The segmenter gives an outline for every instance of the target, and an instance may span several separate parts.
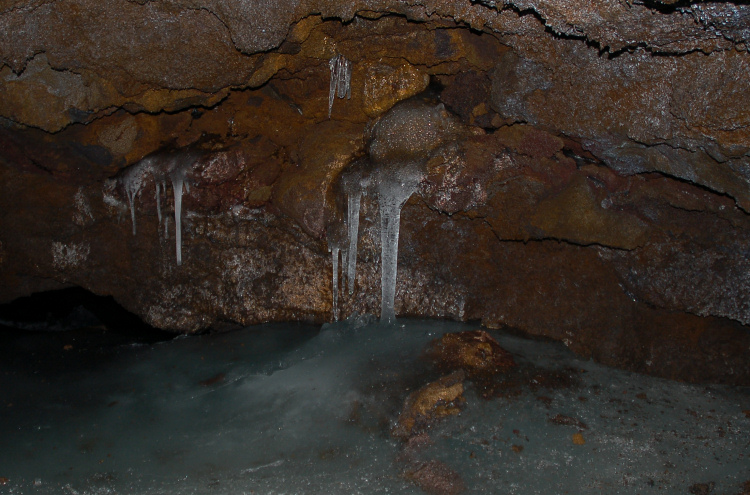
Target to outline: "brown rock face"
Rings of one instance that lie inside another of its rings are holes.
[[[466,375],[463,371],[457,371],[441,378],[422,387],[409,395],[405,401],[403,410],[398,419],[397,423],[390,433],[395,437],[404,440],[422,431],[444,417],[458,414],[464,401],[463,395],[464,389],[463,381]]]
[[[378,313],[381,306],[381,193],[376,182],[363,187],[354,276],[352,292],[334,272],[328,246],[348,249],[350,177],[419,179],[401,212],[395,314],[477,321],[563,341],[576,352],[616,366],[677,379],[750,384],[750,128],[750,6],[743,3],[625,2],[575,2],[566,0],[343,2],[292,0],[120,2],[10,0],[0,11],[0,302],[34,292],[74,285],[111,296],[153,325],[181,332],[199,331],[224,322],[244,324],[283,320],[327,321],[357,313]],[[333,277],[339,286],[337,308],[333,308]]]
[[[511,354],[500,346],[487,332],[480,330],[468,332],[454,333],[447,333],[433,343],[427,353],[440,367],[462,369],[470,375],[487,375],[504,372],[516,366]]]

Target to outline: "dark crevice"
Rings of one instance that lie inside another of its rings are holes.
[[[632,249],[629,249],[615,246],[611,246],[596,242],[586,243],[578,242],[567,239],[547,236],[543,237],[530,237],[526,239],[505,238],[500,236],[494,229],[490,223],[484,218],[479,217],[491,232],[498,242],[503,243],[528,244],[531,243],[546,243],[553,242],[557,244],[562,244],[584,248],[602,248],[622,252],[630,252],[643,246],[638,246]]]
[[[0,305],[0,328],[7,331],[12,329],[35,332],[48,332],[75,331],[87,329],[94,329],[124,336],[135,341],[159,341],[171,338],[173,334],[159,330],[147,324],[121,306],[110,296],[99,296],[78,286],[59,290],[37,293]]]
[[[655,175],[674,180],[678,182],[692,186],[710,194],[730,199],[734,203],[738,210],[746,214],[750,214],[750,212],[741,207],[736,197],[726,192],[719,191],[701,183],[694,182],[688,179],[683,178],[674,175],[659,171],[646,171],[644,172],[634,173],[633,176],[642,176],[646,177],[651,175]]]

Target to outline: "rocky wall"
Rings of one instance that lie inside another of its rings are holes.
[[[377,196],[363,196],[355,291],[342,290],[334,312],[330,241],[346,220],[346,199],[340,179],[353,162],[377,155],[380,168],[399,161],[403,155],[373,149],[373,129],[399,102],[410,99],[444,114],[440,120],[411,120],[412,135],[395,132],[388,143],[404,138],[405,146],[441,127],[408,155],[427,170],[417,191],[402,209],[395,308],[398,315],[471,320],[561,340],[577,352],[616,366],[678,379],[750,384],[750,259],[750,102],[749,7],[741,3],[601,2],[386,2],[161,2],[15,1],[0,5],[0,300],[8,301],[31,292],[73,285],[111,296],[154,326],[184,332],[281,320],[325,321],[358,313],[380,312],[380,221]],[[330,90],[339,55],[350,64],[349,95]],[[180,187],[181,208],[176,208],[175,162],[195,158],[179,165],[190,190]],[[179,249],[174,209],[181,211]]]

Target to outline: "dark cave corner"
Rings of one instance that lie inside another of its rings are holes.
[[[148,325],[136,315],[131,313],[115,302],[111,296],[99,296],[79,286],[37,293],[0,305],[0,332],[2,361],[9,365],[27,362],[32,367],[60,361],[62,356],[69,354],[68,359],[61,359],[69,365],[80,361],[83,355],[102,355],[121,346],[158,343],[174,338],[174,333],[163,331]]]

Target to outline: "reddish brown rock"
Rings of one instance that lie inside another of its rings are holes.
[[[435,460],[431,460],[423,463],[412,469],[408,469],[404,474],[405,478],[413,482],[425,492],[434,495],[457,495],[465,491],[465,486],[463,481],[459,474],[443,462]]]
[[[500,346],[490,334],[482,330],[455,333],[448,333],[430,344],[426,354],[436,363],[438,367],[450,369],[461,369],[470,375],[487,375],[506,372],[516,366],[511,354]]]
[[[391,433],[395,437],[405,440],[427,428],[437,421],[445,417],[458,414],[464,401],[463,395],[464,389],[463,381],[465,377],[464,371],[457,371],[428,384],[411,393],[405,401],[403,409]]]

